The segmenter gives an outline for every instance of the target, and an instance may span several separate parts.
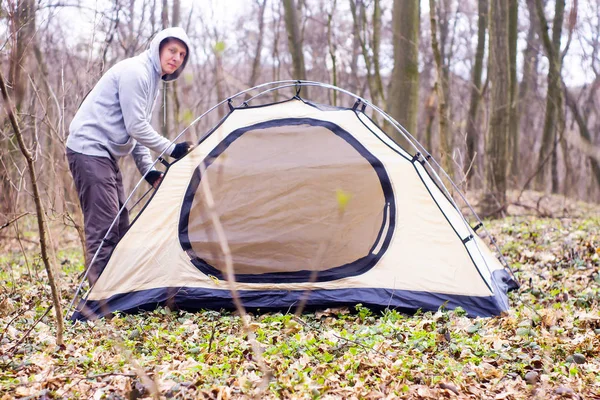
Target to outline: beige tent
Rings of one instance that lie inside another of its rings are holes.
[[[164,181],[114,251],[102,275],[75,312],[74,318],[105,315],[118,310],[129,312],[165,304],[190,310],[231,307],[232,299],[226,280],[226,261],[212,217],[218,217],[230,249],[239,294],[245,306],[262,309],[293,307],[309,288],[308,305],[325,307],[361,303],[368,306],[398,308],[404,310],[435,310],[444,304],[447,308],[463,307],[470,315],[491,316],[508,309],[507,291],[517,285],[508,269],[501,264],[435,182],[422,156],[409,154],[388,137],[356,104],[353,108],[323,107],[295,97],[288,101],[262,106],[233,108],[227,117],[185,157],[169,166]],[[214,200],[213,210],[207,204],[207,189]]]

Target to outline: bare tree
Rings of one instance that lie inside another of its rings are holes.
[[[518,22],[518,13],[519,7],[518,0],[509,0],[509,29],[508,27],[510,82],[510,100],[509,143],[510,171],[516,173],[518,170],[518,157],[517,157],[519,146],[519,116],[518,99],[517,58]]]
[[[537,73],[539,61],[539,53],[537,49],[539,42],[539,37],[537,33],[539,29],[535,0],[526,0],[527,7],[529,14],[529,25],[526,38],[526,45],[523,51],[523,60],[522,75],[517,98],[517,108],[521,109],[517,116],[517,125],[518,129],[522,128],[529,129],[533,123],[532,119],[536,112],[535,108],[530,106],[530,103],[534,98],[538,90],[537,77]],[[520,147],[521,136],[517,134],[512,149],[511,176],[518,182],[518,177],[523,172],[520,167],[520,162],[521,154]]]
[[[419,68],[418,63],[419,55],[418,51],[420,20],[420,0],[394,0],[392,23],[393,24],[394,66],[390,80],[388,95],[388,113],[414,135],[417,131],[417,122],[419,99]],[[400,141],[402,136],[396,135],[395,140]]]
[[[300,21],[296,4],[294,0],[284,0],[283,2],[286,28],[288,36],[288,47],[292,58],[293,78],[302,80],[306,80],[306,71],[303,51],[302,40],[300,33]]]
[[[475,56],[475,60],[472,73],[472,83],[470,99],[470,104],[468,114],[466,139],[467,149],[467,156],[464,169],[467,179],[475,175],[476,167],[475,159],[478,146],[478,111],[482,96],[482,83],[483,61],[485,49],[488,7],[488,0],[478,0],[478,29],[477,44]]]
[[[354,24],[354,36],[358,41],[363,57],[365,64],[367,82],[372,101],[377,105],[383,106],[385,102],[385,96],[379,66],[380,64],[379,57],[381,14],[380,4],[378,0],[374,1],[372,22],[373,30],[369,30],[367,18],[366,8],[364,0],[350,0],[350,7]]]
[[[57,345],[64,345],[63,334],[63,316],[61,302],[59,285],[55,278],[55,272],[54,260],[50,253],[48,241],[49,234],[44,209],[36,175],[35,164],[34,157],[27,147],[17,121],[4,79],[0,72],[0,89],[8,116],[19,146],[21,153],[26,160],[36,209],[38,228],[40,239],[40,246],[42,259],[48,276],[48,282],[51,288],[53,307],[54,307],[57,326]]]
[[[31,42],[34,36],[35,28],[35,4],[34,0],[19,0],[15,3],[9,2],[9,6],[14,6],[11,24],[12,47],[9,66],[10,67],[9,76],[14,95],[14,101],[17,112],[21,110],[26,91],[26,83],[27,79],[25,71],[27,71],[27,60],[31,46]]]
[[[557,132],[564,121],[562,107],[562,91],[560,86],[561,78],[562,61],[560,55],[561,39],[565,5],[565,0],[556,0],[552,30],[552,40],[548,33],[548,25],[544,11],[542,0],[536,0],[536,6],[542,40],[548,59],[549,66],[545,116],[541,146],[539,154],[538,163],[540,170],[537,181],[538,188],[543,188],[546,175],[546,169],[545,165],[550,157],[552,180],[551,189],[553,193],[558,192],[559,188],[557,164],[557,143],[559,139]]]
[[[10,48],[10,53],[8,61],[9,67],[9,80],[12,91],[17,113],[21,113],[27,90],[27,75],[28,67],[27,63],[35,30],[35,2],[31,0],[21,0],[8,3],[8,12],[10,32],[9,40]],[[14,170],[19,168],[10,168],[15,162],[12,155],[15,150],[15,144],[11,141],[5,141],[0,148],[0,210],[4,213],[12,212],[15,205],[16,197],[15,187],[17,186],[14,182],[17,177]]]
[[[448,119],[449,121],[448,110],[446,100],[446,92],[448,85],[445,83],[446,77],[444,70],[441,52],[437,34],[436,4],[435,0],[429,0],[430,12],[431,36],[431,45],[436,65],[437,77],[435,86],[437,95],[438,105],[438,132],[440,140],[440,148],[442,167],[451,178],[453,175],[453,166],[449,138]]]
[[[272,61],[272,80],[277,81],[281,80],[281,61],[279,51],[280,36],[282,19],[281,16],[281,2],[273,2],[272,7],[272,11],[274,15],[273,22],[273,34],[272,55],[271,53]],[[277,102],[279,93],[275,90],[273,97],[275,102],[276,100]]]
[[[168,118],[170,111],[169,90],[170,86],[166,82],[162,81],[162,105],[161,109],[162,113],[162,117],[160,118],[160,122],[161,132],[164,137],[169,137],[170,129]],[[161,19],[162,25],[162,29],[165,29],[169,27],[169,17],[168,13],[169,7],[168,0],[163,0],[162,4]]]
[[[248,85],[250,88],[256,85],[260,73],[261,65],[261,56],[263,48],[263,43],[265,23],[264,17],[266,6],[266,0],[256,0],[256,4],[258,8],[257,18],[258,20],[258,31],[255,49],[255,56],[252,63],[252,68]]]
[[[507,173],[508,155],[508,139],[510,115],[510,84],[509,47],[509,11],[508,2],[504,0],[490,0],[490,32],[489,36],[490,42],[489,62],[491,91],[491,113],[489,135],[486,152],[487,163],[486,168],[486,191],[482,203],[482,211],[485,216],[494,216],[503,215],[506,210]]]
[[[337,0],[333,0],[330,11],[328,11],[327,18],[327,32],[329,55],[331,60],[332,66],[332,74],[331,81],[334,86],[338,86],[337,77],[337,55],[336,57],[337,47],[334,38],[334,34],[332,24],[334,13],[336,8]],[[332,102],[335,107],[337,104],[337,91],[333,91],[332,98]]]
[[[570,109],[578,126],[580,135],[583,142],[584,146],[592,148],[592,136],[588,127],[588,124],[580,110],[575,99],[574,99],[567,88],[565,88],[565,93],[566,103]],[[600,161],[590,153],[588,156],[594,177],[599,187],[600,187]]]
[[[168,85],[164,85],[164,89],[166,92],[165,98],[168,94],[172,98],[173,108],[172,114],[173,116],[173,125],[174,132],[170,132],[170,137],[174,137],[177,133],[180,127],[179,125],[181,118],[181,106],[179,97],[178,92],[179,94],[178,86],[179,84],[177,80],[175,80]],[[181,13],[180,0],[173,0],[172,9],[172,22],[171,26],[175,27],[180,25],[180,19]]]

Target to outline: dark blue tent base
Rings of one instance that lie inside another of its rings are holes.
[[[314,290],[310,292],[306,305],[311,308],[322,307],[352,306],[360,303],[367,307],[398,309],[404,312],[417,311],[436,311],[442,306],[450,310],[460,306],[471,316],[489,317],[498,315],[509,308],[506,296],[506,287],[498,288],[506,282],[502,278],[506,271],[496,271],[494,278],[496,296],[480,297],[375,288],[355,288],[324,290]],[[83,300],[71,318],[76,321],[104,317],[117,311],[129,313],[145,310],[152,310],[160,306],[191,311],[206,309],[234,309],[231,291],[202,288],[180,287],[166,287],[116,295],[107,300],[99,301]],[[297,306],[305,295],[305,291],[285,291],[275,290],[265,291],[243,290],[238,292],[241,300],[245,307],[264,311],[273,310],[289,310]],[[415,308],[416,303],[419,307]]]

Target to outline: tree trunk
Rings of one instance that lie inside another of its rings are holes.
[[[162,93],[160,94],[162,97],[162,103],[160,121],[160,126],[162,135],[168,138],[170,129],[169,123],[170,105],[169,97],[170,87],[167,83],[161,80],[162,86]],[[168,12],[169,7],[168,0],[163,0],[162,2],[161,21],[162,29],[165,29],[169,27],[169,23]]]
[[[448,113],[444,88],[447,86],[442,82],[444,81],[443,62],[437,36],[436,4],[434,0],[429,0],[432,48],[436,65],[437,76],[436,89],[438,100],[438,126],[440,142],[441,164],[446,173],[452,178],[453,174],[452,156],[448,138]]]
[[[482,201],[482,211],[484,216],[502,216],[506,210],[507,171],[508,159],[508,140],[510,117],[510,93],[509,36],[509,9],[507,0],[491,0],[489,17],[490,25],[489,63],[491,91],[491,112],[489,134],[486,151],[487,164],[486,169],[486,192]]]
[[[34,157],[29,151],[26,146],[15,115],[2,74],[0,72],[0,90],[4,100],[4,104],[21,152],[26,160],[28,168],[35,203],[40,241],[41,256],[48,276],[48,282],[50,286],[57,325],[57,345],[64,345],[63,336],[63,318],[60,294],[58,283],[55,279],[55,275],[54,261],[49,252],[47,240],[48,231],[45,216],[45,211],[43,206],[36,176]]]
[[[393,27],[394,63],[388,95],[388,113],[412,134],[416,136],[419,101],[419,71],[418,67],[419,51],[420,7],[420,0],[394,0],[392,21]],[[402,145],[406,146],[403,136],[394,131],[394,139]]]
[[[336,58],[337,47],[334,41],[332,26],[332,22],[336,7],[337,0],[333,0],[331,10],[328,14],[327,23],[327,29],[328,45],[329,53],[332,64],[332,85],[337,86],[337,56]],[[332,89],[332,104],[337,107],[337,91]]]
[[[385,96],[380,70],[381,71],[379,53],[380,53],[381,31],[381,8],[379,0],[374,0],[374,4],[372,24],[373,26],[371,47],[373,55],[372,54],[373,61],[375,86],[377,93],[375,97],[378,99],[378,104],[383,107],[385,103]]]
[[[180,100],[178,94],[178,79],[170,83],[171,88],[167,90],[171,95],[173,102],[173,120],[172,118],[174,124],[173,128],[176,132],[172,132],[172,137],[179,132],[180,126],[179,127],[181,113],[180,108]],[[172,9],[172,22],[171,26],[176,27],[180,25],[180,0],[173,0]],[[165,89],[166,91],[169,85],[165,85]]]
[[[11,45],[10,58],[8,59],[10,84],[17,114],[21,112],[27,89],[27,62],[32,38],[35,32],[35,0],[19,0],[7,5],[13,13],[10,23],[11,34],[9,38]],[[0,211],[7,214],[15,211],[16,203],[16,192],[10,181],[15,177],[9,163],[10,154],[16,150],[13,142],[6,140],[0,149],[0,157],[7,157],[0,166]]]
[[[272,57],[273,61],[272,74],[272,81],[281,81],[281,62],[279,52],[279,44],[281,20],[281,2],[272,2],[272,11],[274,16],[273,23],[273,46]],[[273,101],[276,102],[278,101],[279,91],[273,91]]]
[[[215,58],[215,68],[214,72],[215,80],[215,86],[217,94],[217,102],[224,100],[226,95],[224,86],[225,80],[223,70],[223,48],[219,44],[223,42],[217,42],[217,45],[214,46],[213,50]],[[218,116],[220,121],[225,115],[225,107],[218,107]],[[215,37],[218,37],[218,34],[215,27]]]
[[[294,0],[283,0],[286,28],[288,36],[288,45],[290,53],[292,57],[293,73],[293,79],[306,80],[306,74],[303,50],[302,40],[300,36],[300,31],[299,27],[300,21],[297,11],[296,5]],[[302,89],[304,97],[308,97],[308,91],[306,87]]]
[[[519,10],[518,0],[509,0],[509,52],[510,74],[510,105],[509,138],[509,145],[510,173],[511,177],[518,175],[519,162],[518,158],[519,148],[519,109],[517,106],[519,101],[517,89],[518,85],[517,70],[517,50],[518,28],[518,8]]]
[[[517,107],[521,109],[518,125],[518,130],[522,126],[529,130],[533,123],[532,117],[534,113],[531,108],[527,106],[533,98],[529,98],[536,93],[538,89],[537,78],[537,72],[539,60],[538,46],[539,42],[539,38],[536,33],[539,29],[539,24],[535,4],[535,0],[527,0],[526,2],[529,13],[529,26],[526,41],[526,46],[523,52],[523,60],[522,77],[519,89]],[[522,168],[519,168],[520,151],[520,146],[513,147],[511,171],[511,174],[518,183],[517,176],[523,174]],[[524,142],[525,148],[531,148],[533,144],[533,138],[530,138],[531,142]]]
[[[545,164],[550,156],[551,160],[552,184],[552,193],[558,193],[558,179],[556,147],[557,135],[557,126],[559,122],[559,113],[562,113],[562,91],[560,87],[561,75],[561,70],[560,47],[565,4],[565,0],[556,0],[554,20],[552,30],[552,41],[548,33],[548,26],[543,7],[542,0],[536,0],[536,7],[540,25],[540,31],[549,64],[547,97],[542,140],[538,162],[540,172],[537,178],[537,185],[538,189],[543,190],[545,185],[546,169]]]
[[[35,0],[18,0],[11,25],[13,41],[9,63],[9,76],[12,88],[13,96],[17,112],[20,112],[25,95],[27,78],[24,72],[26,69],[27,57],[29,52],[31,40],[35,32]]]
[[[173,1],[172,8],[172,20],[171,25],[172,27],[176,27],[180,26],[180,0],[171,0]]]
[[[169,27],[168,8],[168,0],[163,0],[162,3],[161,17],[161,21],[162,29]]]
[[[487,0],[478,0],[478,38],[472,77],[472,84],[466,134],[467,154],[464,170],[467,181],[476,174],[476,164],[475,159],[478,146],[478,112],[482,94],[481,91],[482,82],[483,60],[485,49],[488,6]]]
[[[260,74],[261,64],[261,55],[263,46],[264,30],[264,17],[266,6],[266,0],[256,0],[258,8],[258,35],[255,49],[254,54],[250,79],[248,85],[250,87],[254,87],[258,80]]]
[[[583,139],[583,143],[588,144],[592,144],[592,137],[590,132],[588,126],[587,122],[582,114],[579,110],[576,100],[572,98],[572,97],[565,87],[565,97],[566,103],[571,110],[574,119],[578,126],[581,138]],[[598,160],[592,156],[588,156],[594,177],[598,186],[600,187],[600,166]]]
[[[372,71],[373,69],[373,61],[368,49],[366,41],[362,34],[366,28],[367,23],[366,18],[366,12],[364,4],[362,0],[350,0],[350,7],[353,18],[354,26],[354,37],[358,40],[365,64],[367,82],[372,101],[376,105],[381,106],[382,104],[379,100],[379,92],[377,88],[376,80]]]

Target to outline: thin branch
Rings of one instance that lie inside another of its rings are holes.
[[[13,354],[12,354],[21,343],[28,337],[31,332],[37,325],[49,312],[52,308],[53,306],[51,303],[51,305],[47,307],[46,311],[42,314],[19,340],[14,344],[12,348],[7,351],[8,354],[15,355]],[[62,343],[57,343],[60,344]]]
[[[567,42],[561,54],[561,63],[562,63],[569,49],[572,39],[574,29],[577,22],[578,8],[578,0],[573,0],[573,4],[569,14],[569,19],[568,24],[569,22],[568,35]]]
[[[21,218],[27,215],[31,215],[30,214],[29,212],[26,212],[22,214],[9,221],[4,224],[0,226],[0,230],[1,230],[7,227],[13,223],[17,221]]]
[[[32,310],[35,304],[32,303],[29,308],[30,309],[25,309],[21,310],[8,322],[0,336],[0,342],[1,342],[12,323],[20,317],[20,316],[29,311]]]
[[[272,374],[267,368],[262,356],[262,351],[253,332],[250,327],[248,321],[249,318],[241,301],[237,289],[232,256],[224,228],[217,213],[215,203],[206,172],[205,163],[200,163],[200,175],[205,178],[200,181],[201,188],[206,204],[209,213],[225,260],[226,272],[226,278],[230,291],[232,295],[232,299],[240,316],[244,330],[249,340],[258,365],[263,373],[263,380],[259,388],[262,393],[265,390]]]

